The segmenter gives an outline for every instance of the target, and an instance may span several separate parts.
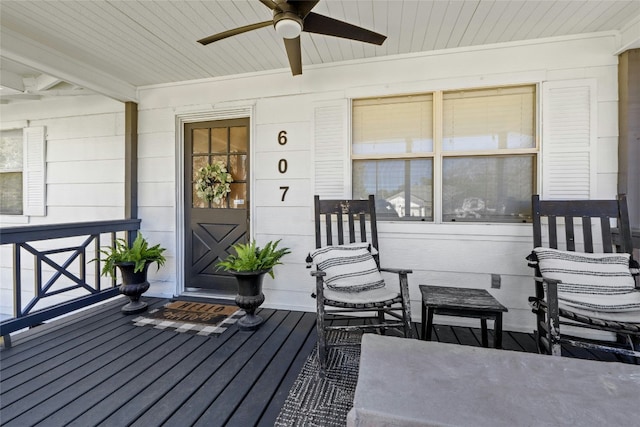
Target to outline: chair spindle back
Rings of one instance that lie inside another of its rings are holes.
[[[378,251],[378,244],[375,205],[375,199],[372,194],[365,200],[345,200],[329,199],[321,200],[317,194],[314,198],[315,214],[315,227],[316,249],[327,245],[340,245],[359,242],[368,242]],[[374,252],[374,257],[379,265],[379,256]]]
[[[560,225],[558,219],[563,219],[566,250],[571,251],[576,251],[576,239],[581,235],[583,244],[582,252],[593,253],[601,244],[601,250],[606,253],[619,252],[625,252],[631,254],[633,252],[627,204],[625,195],[619,195],[617,200],[569,200],[557,201],[551,200],[541,201],[538,195],[532,195],[534,248],[543,246],[543,228],[542,218],[547,218],[548,244],[544,246],[558,250],[559,238],[562,232],[557,231]],[[592,231],[594,223],[598,223],[601,231],[600,236],[594,236]],[[617,220],[617,233],[611,228],[611,219]],[[577,228],[575,223],[581,219],[582,226]]]

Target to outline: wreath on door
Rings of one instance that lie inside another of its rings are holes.
[[[219,161],[207,165],[198,169],[196,178],[196,194],[201,198],[209,202],[213,201],[216,204],[220,204],[231,190],[230,184],[233,180],[232,176],[227,170],[226,166],[223,162]]]

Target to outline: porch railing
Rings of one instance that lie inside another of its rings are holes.
[[[0,322],[1,345],[8,348],[11,344],[10,334],[21,329],[32,327],[51,319],[118,295],[115,278],[107,287],[101,286],[101,261],[90,262],[99,255],[100,246],[112,246],[117,237],[122,237],[130,241],[134,234],[140,227],[140,219],[89,222],[13,227],[0,229],[0,245],[12,245],[13,317]],[[32,256],[33,263],[31,268],[26,268],[23,262],[23,255]],[[23,301],[23,295],[30,292],[34,295],[27,301]],[[51,304],[52,297],[63,298],[62,302]],[[66,297],[60,294],[71,292],[82,295]],[[39,303],[49,307],[37,309]],[[107,235],[106,241],[102,241],[103,235]],[[35,249],[39,245],[47,248]],[[32,276],[26,280],[24,276]]]

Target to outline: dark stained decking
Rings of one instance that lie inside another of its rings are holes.
[[[235,325],[219,336],[207,337],[135,326],[130,322],[133,317],[120,314],[123,299],[33,329],[13,338],[13,347],[0,352],[0,424],[4,426],[161,426],[272,426],[293,382],[316,342],[315,313],[263,309],[259,312],[267,321],[255,332],[238,331]],[[480,346],[480,329],[436,325],[434,337],[438,341]],[[533,335],[504,331],[503,346],[506,350],[536,352]],[[615,356],[575,349],[570,356],[600,360],[618,360]],[[167,301],[147,298],[151,306],[159,306]],[[335,322],[356,322],[340,319]]]

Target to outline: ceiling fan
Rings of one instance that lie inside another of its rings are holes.
[[[327,35],[380,45],[385,41],[386,36],[348,23],[315,13],[311,11],[320,0],[305,1],[283,0],[261,0],[259,1],[273,11],[273,19],[271,20],[248,25],[209,36],[197,41],[203,45],[207,45],[225,38],[271,25],[275,28],[277,34],[283,38],[292,73],[294,75],[302,74],[302,65],[300,41],[300,32],[306,32]]]

